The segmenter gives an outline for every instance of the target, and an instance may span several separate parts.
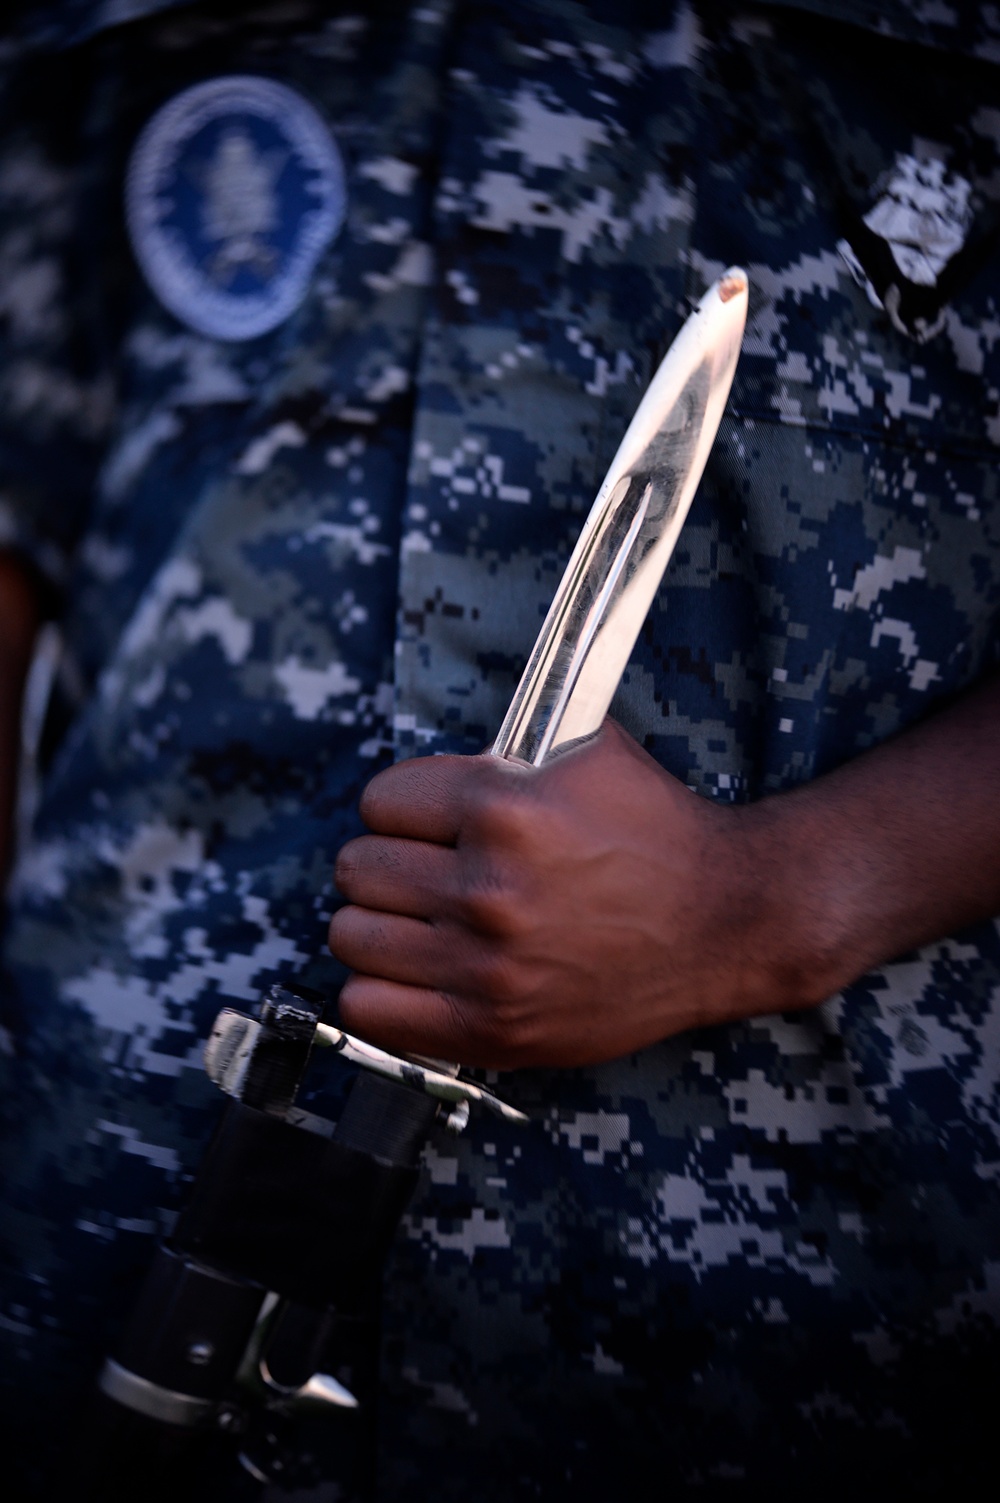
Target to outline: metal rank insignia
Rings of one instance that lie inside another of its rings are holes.
[[[148,283],[164,306],[191,329],[221,340],[242,341],[265,334],[286,320],[304,300],[317,262],[342,225],[346,203],[344,171],[340,153],[323,120],[310,103],[285,85],[260,77],[235,75],[216,78],[189,88],[165,104],[146,125],[133,151],[126,180],[126,216],[133,249]]]

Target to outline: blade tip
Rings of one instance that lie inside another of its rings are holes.
[[[740,267],[730,267],[720,279],[718,285],[719,296],[723,303],[728,303],[735,297],[748,294],[748,279],[746,273]]]

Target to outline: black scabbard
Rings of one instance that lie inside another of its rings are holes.
[[[309,1487],[322,1479],[309,1471],[309,1427],[331,1427],[354,1484],[347,1495],[365,1496],[374,1437],[380,1294],[384,1263],[417,1179],[419,1155],[440,1111],[437,1101],[405,1085],[363,1071],[355,1080],[336,1123],[288,1111],[309,1055],[287,1028],[265,1039],[242,1099],[229,1102],[172,1237],[158,1248],[123,1333],[101,1374],[99,1394],[75,1452],[72,1496],[84,1503],[148,1503],[253,1498],[265,1480]],[[301,987],[273,988],[263,1008],[299,1009],[315,1026],[322,1000]],[[309,1399],[319,1374],[336,1398]]]

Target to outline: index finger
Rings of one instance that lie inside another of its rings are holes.
[[[484,753],[479,756],[445,755],[411,759],[380,772],[366,787],[360,799],[360,814],[368,828],[377,834],[421,840],[452,846],[457,842],[473,787],[486,781],[517,774],[521,766]]]
[[[467,779],[467,765],[476,759],[449,755],[411,759],[383,770],[367,785],[360,799],[359,811],[367,827],[376,834],[423,840],[445,845],[455,845],[460,827],[464,785]]]

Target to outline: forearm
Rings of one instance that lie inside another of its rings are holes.
[[[760,925],[760,943],[771,946],[770,959],[756,958],[773,969],[779,989],[803,1003],[818,1002],[875,965],[1000,912],[1000,679],[995,679],[889,742],[802,788],[761,802],[746,811],[746,833],[767,919]]]
[[[11,854],[13,815],[20,746],[19,730],[22,695],[39,619],[39,610],[36,589],[28,571],[14,555],[0,551],[0,886],[6,873]]]

